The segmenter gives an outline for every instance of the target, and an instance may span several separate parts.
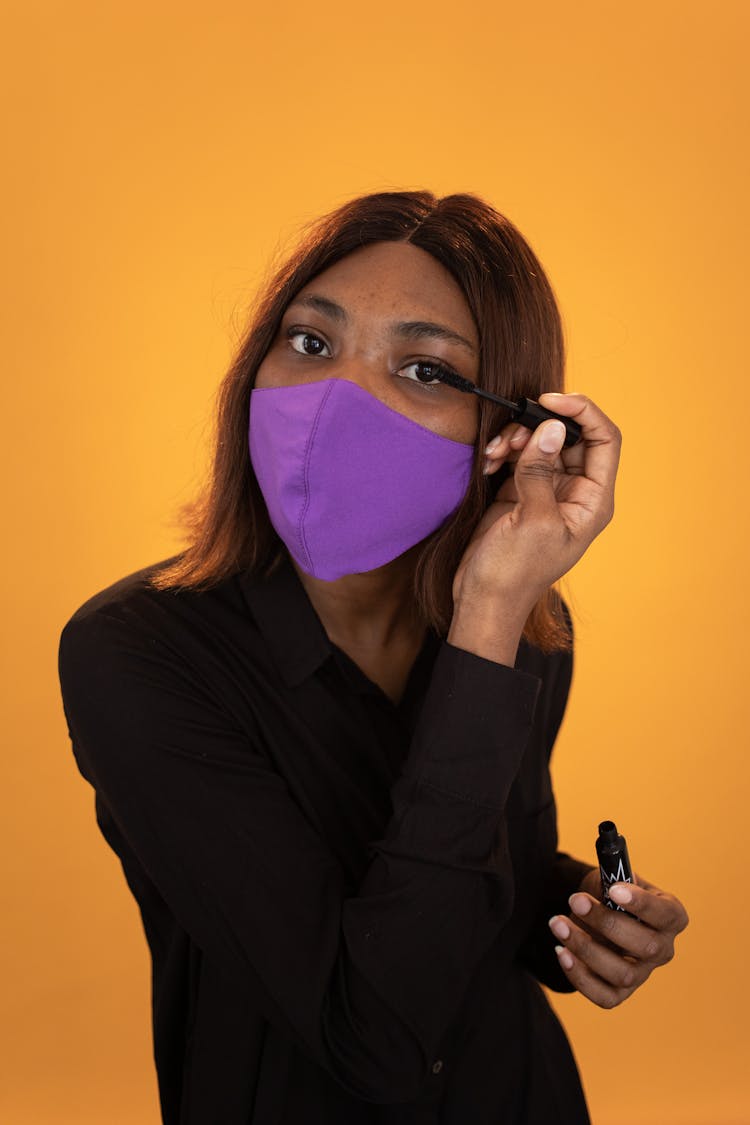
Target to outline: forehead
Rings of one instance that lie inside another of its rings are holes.
[[[363,315],[443,321],[462,334],[478,342],[476,327],[466,300],[457,282],[445,267],[426,251],[405,242],[378,242],[356,250],[316,276],[300,292],[299,296],[314,294],[332,299],[355,315]]]

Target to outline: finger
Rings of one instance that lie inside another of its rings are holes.
[[[576,916],[577,923],[581,929],[595,939],[601,944],[614,951],[622,957],[623,953],[622,948],[617,945],[592,927],[588,926],[585,919],[581,919]],[[632,956],[630,953],[626,956]]]
[[[574,915],[584,919],[587,929],[640,960],[648,961],[654,964],[665,964],[673,955],[673,934],[660,928],[655,928],[636,917],[631,917],[623,911],[613,910],[585,894],[578,892],[570,897],[569,904]]]
[[[574,988],[600,1007],[607,1009],[614,1008],[629,996],[634,988],[622,989],[608,984],[591,971],[587,966],[565,947],[556,944],[555,949],[563,972]]]
[[[531,431],[527,428],[514,423],[507,426],[486,445],[484,452],[487,457],[501,457],[506,455],[510,449],[516,449],[523,445],[530,435]]]
[[[537,428],[526,442],[516,464],[514,475],[514,482],[520,505],[532,508],[540,512],[545,511],[560,519],[553,486],[553,481],[557,460],[565,438],[565,426],[559,421],[551,420],[543,423]]]
[[[580,394],[562,394],[555,392],[546,392],[539,396],[540,405],[573,419],[582,426],[581,444],[585,447],[585,475],[604,489],[613,493],[616,474],[619,461],[622,437],[620,430],[590,399]]]
[[[636,988],[646,980],[654,966],[646,962],[627,956],[621,952],[601,943],[599,939],[580,927],[570,918],[555,915],[549,922],[550,929],[560,943],[564,943],[564,947],[573,954],[593,973],[607,983],[617,988]]]
[[[484,450],[484,460],[483,471],[484,475],[490,475],[497,471],[506,461],[516,461],[518,454],[518,450],[530,435],[529,430],[514,423],[510,423],[497,435],[489,441]],[[523,439],[519,442],[519,436]]]
[[[488,473],[495,472],[500,469],[503,465],[516,460],[517,455],[509,452],[507,445],[499,447],[499,451],[493,451],[493,453],[484,457],[484,467],[483,472]]]
[[[518,459],[519,455],[511,446],[509,451],[507,443],[498,447],[489,455],[485,454],[483,470],[484,475],[488,475],[497,472],[503,465],[508,464],[514,466]],[[511,475],[508,479],[512,479],[512,472]]]
[[[646,886],[643,879],[641,887],[628,883],[614,883],[609,889],[609,894],[613,901],[622,906],[630,913],[634,914],[654,929],[674,935],[683,931],[689,922],[689,917],[682,903],[674,896],[652,885]],[[614,914],[619,912],[609,911]]]
[[[512,448],[520,451],[531,437],[533,431],[525,426],[519,424],[509,438],[511,447]]]

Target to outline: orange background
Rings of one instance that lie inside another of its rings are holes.
[[[733,1125],[749,1122],[746,905],[748,463],[745,412],[748,237],[746,5],[680,2],[467,4],[385,2],[359,10],[352,3],[218,4],[27,0],[3,13],[2,103],[7,116],[3,189],[6,511],[4,727],[5,920],[2,1120],[15,1124],[157,1125],[158,1109],[150,1039],[149,957],[136,905],[94,821],[93,793],[76,772],[57,690],[57,642],[64,620],[91,593],[181,547],[170,518],[192,491],[205,465],[212,400],[258,282],[303,222],[356,194],[390,187],[476,192],[514,220],[538,253],[559,296],[569,342],[569,389],[588,393],[621,426],[624,440],[615,519],[565,583],[577,615],[577,663],[571,701],[554,757],[562,844],[590,859],[597,821],[613,817],[627,836],[635,869],[683,899],[692,918],[674,959],[618,1010],[606,1013],[578,995],[553,997],[574,1045],[595,1125]]]

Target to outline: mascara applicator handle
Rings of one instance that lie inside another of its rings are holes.
[[[546,409],[534,400],[523,397],[518,399],[513,420],[533,431],[543,422],[553,419],[562,421],[566,429],[566,435],[563,446],[568,447],[576,444],[581,438],[581,426],[572,419]]]

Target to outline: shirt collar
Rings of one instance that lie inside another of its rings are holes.
[[[288,686],[295,686],[314,673],[333,652],[333,647],[315,610],[287,555],[283,554],[280,562],[269,576],[264,578],[244,572],[239,576],[244,596],[275,663]]]
[[[274,661],[288,687],[297,686],[320,668],[329,657],[333,657],[354,689],[359,692],[384,693],[357,669],[352,679],[352,661],[329,638],[288,556],[285,552],[270,575],[263,577],[241,572],[239,579],[247,603]],[[441,638],[429,627],[414,665],[419,669],[434,660]]]

